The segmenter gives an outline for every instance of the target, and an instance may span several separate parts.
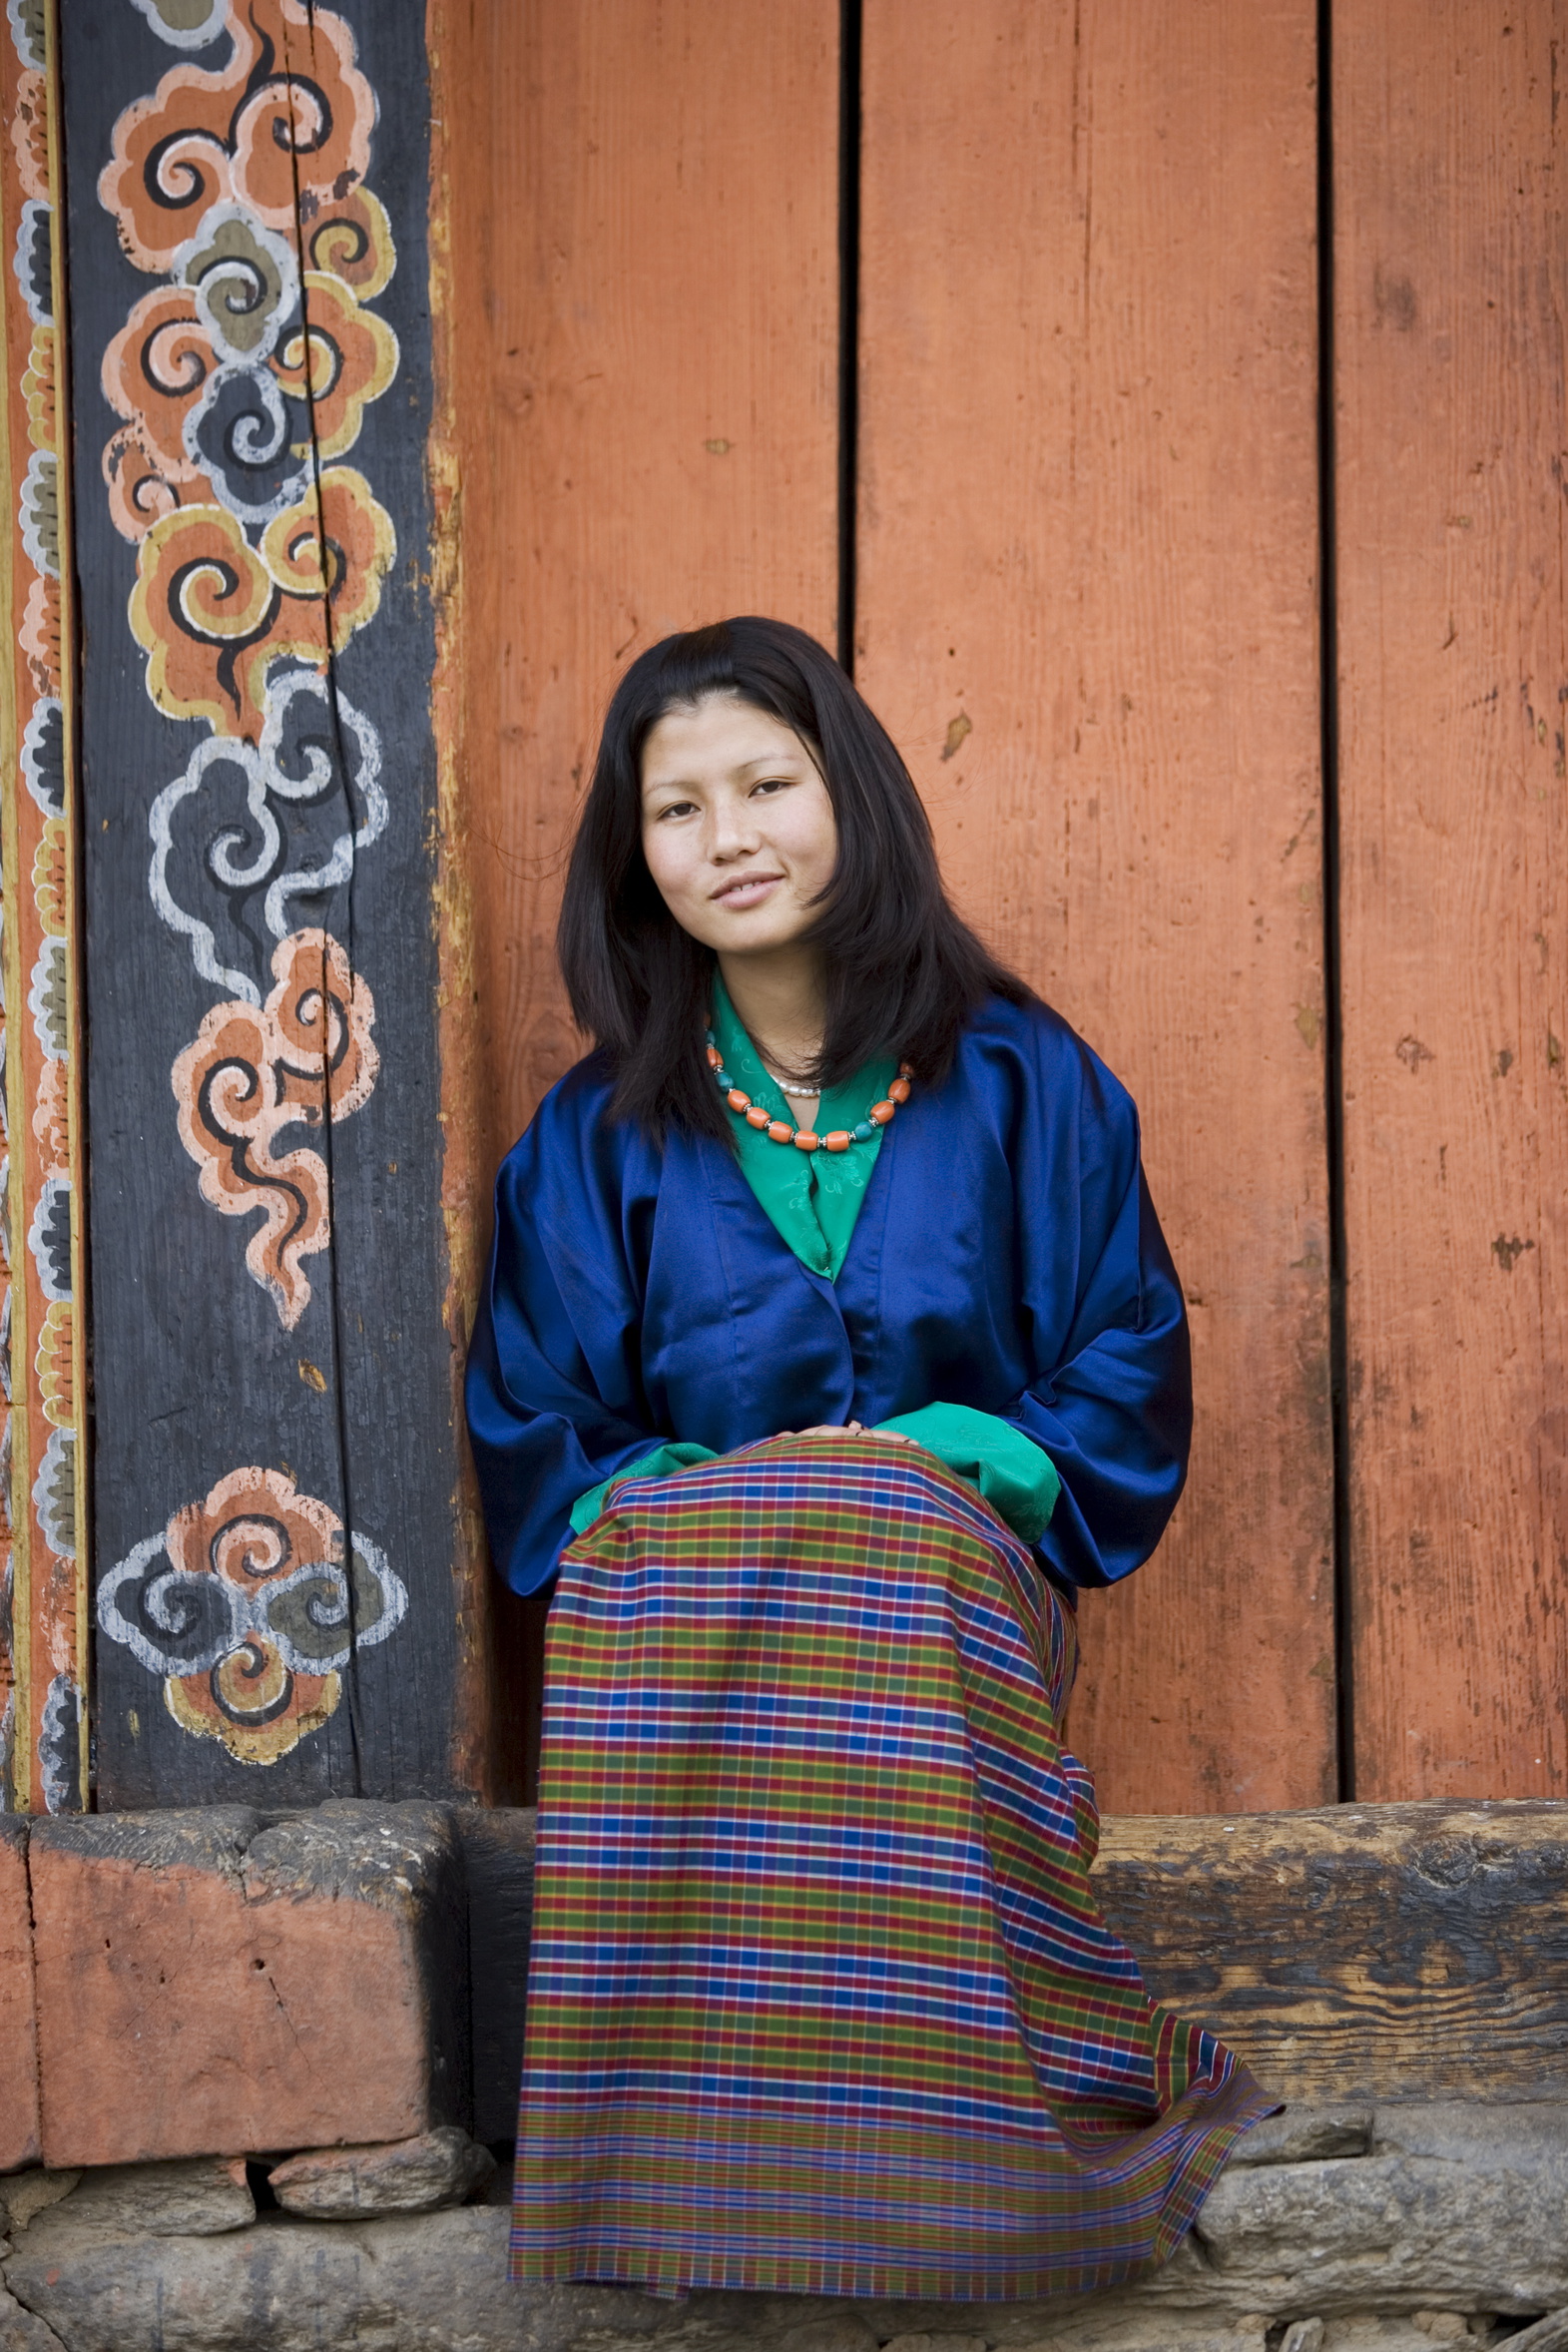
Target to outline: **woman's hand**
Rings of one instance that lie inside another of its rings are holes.
[[[917,1442],[902,1433],[867,1429],[856,1421],[845,1425],[816,1425],[790,1434],[805,1438],[841,1436],[845,1435],[866,1436],[883,1441],[912,1446]]]

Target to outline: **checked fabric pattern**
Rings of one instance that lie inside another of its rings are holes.
[[[666,1478],[626,1482],[567,1552],[549,1619],[536,1897],[512,2240],[513,2277],[953,2301],[1082,2292],[1136,2276],[1170,2255],[1240,2135],[1274,2104],[1216,2038],[1151,2004],[1132,1956],[1100,1919],[1088,1878],[1099,1828],[1090,1779],[1055,1730],[1076,1663],[1073,1623],[1013,1536],[965,1484],[924,1452],[864,1439],[780,1439]]]

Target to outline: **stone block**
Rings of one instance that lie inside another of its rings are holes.
[[[45,2322],[19,2304],[4,2288],[0,2286],[0,2352],[67,2352],[61,2340]]]
[[[138,2163],[155,2159],[404,2138],[467,2116],[468,2064],[462,1865],[445,1810],[434,1805],[331,1802],[312,1812],[266,1819],[249,1808],[53,1819],[34,1823],[31,1836],[43,2150],[50,2166]]]
[[[484,2142],[511,2141],[515,2132],[523,2041],[528,1957],[532,1923],[536,1817],[533,1809],[460,1810],[453,1817],[464,1849],[468,1882],[474,2090],[474,2136]]]
[[[312,2218],[367,2218],[390,2214],[431,2211],[462,2203],[487,2186],[497,2167],[491,2152],[454,2126],[441,2126],[423,2135],[391,2143],[317,2150],[295,2156],[270,2169],[268,2184],[283,2210]]]
[[[881,2352],[987,2352],[987,2339],[983,2334],[953,2335],[925,2331],[903,2333],[891,2339],[881,2348]]]
[[[0,2179],[0,2216],[8,2236],[14,2238],[23,2233],[39,2212],[73,2193],[83,2176],[79,2170],[54,2172],[33,2168]]]
[[[76,2352],[314,2352],[325,2344],[356,2345],[378,2352],[565,2352],[585,2334],[612,2329],[640,2341],[671,2321],[673,2307],[630,2290],[588,2287],[514,2288],[506,2276],[508,2218],[501,2209],[472,2207],[369,2223],[297,2221],[286,2215],[265,2215],[253,2228],[221,2237],[110,2244],[90,2234],[71,2243],[62,2219],[48,2248],[25,2242],[6,2267],[11,2292]]]
[[[41,2152],[34,1962],[27,1852],[28,1822],[18,1815],[0,1814],[0,2173],[38,2162]]]
[[[1231,2158],[1232,2167],[1353,2157],[1370,2152],[1374,2123],[1373,2110],[1368,2107],[1328,2109],[1292,2107],[1253,2126],[1240,2141]]]
[[[77,2183],[67,2197],[40,2204],[28,2225],[40,2231],[34,2244],[45,2245],[62,2229],[73,2241],[88,2233],[108,2239],[207,2236],[245,2227],[256,2219],[256,2207],[243,2157],[208,2157],[105,2167],[62,2176]]]
[[[1438,1801],[1233,1817],[1107,1819],[1094,1883],[1109,1921],[1137,1954],[1154,1997],[1222,2034],[1280,2098],[1311,2104],[1452,2098],[1502,2103],[1568,2095],[1568,1804],[1542,1800],[1469,1804]]]
[[[1229,2168],[1207,2199],[1194,2231],[1166,2268],[1138,2290],[1150,2302],[1297,2317],[1433,2311],[1530,2316],[1568,2305],[1568,2105],[1544,2104],[1502,2109],[1439,2103],[1376,2110],[1371,2154],[1356,2159]]]
[[[1510,2345],[1519,2347],[1519,2352],[1568,2352],[1568,2308],[1546,2316],[1529,2328],[1519,2332],[1509,2339]]]

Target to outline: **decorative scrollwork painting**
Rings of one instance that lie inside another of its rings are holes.
[[[76,877],[78,819],[71,753],[74,702],[69,660],[71,580],[63,320],[56,309],[62,270],[53,14],[40,0],[9,0],[0,46],[0,105],[8,135],[0,146],[6,416],[12,508],[7,559],[0,565],[14,759],[3,793],[5,1137],[5,1228],[0,1240],[0,1345],[5,1566],[0,1598],[0,1802],[23,1809],[76,1810],[86,1801],[86,1511],[78,1459],[86,1374],[79,1330],[81,1275]]]
[[[221,1479],[204,1500],[176,1511],[163,1531],[146,1539],[101,1579],[98,1598],[99,1631],[129,1649],[163,1684],[167,1709],[186,1732],[220,1740],[237,1762],[271,1765],[330,1719],[341,1697],[341,1673],[355,1651],[382,1642],[403,1618],[408,1595],[376,1545],[357,1532],[346,1546],[341,1520],[326,1504],[298,1492],[286,1474],[246,1467]]]
[[[15,365],[12,438],[18,579],[68,521],[79,615],[76,704],[19,713],[19,797],[37,817],[18,872],[42,908],[79,883],[92,1288],[90,1334],[63,1290],[75,1195],[35,1184],[9,1230],[33,1273],[26,1356],[40,1417],[91,1382],[92,1730],[35,1674],[32,1734],[90,1751],[95,1801],[116,1808],[246,1801],[259,1776],[278,1804],[443,1789],[460,1769],[454,1693],[464,1631],[450,1601],[456,1457],[441,1215],[440,898],[428,438],[435,392],[429,322],[430,99],[423,10],[360,0],[86,0],[58,9],[59,101],[65,134],[74,505],[28,458],[16,417],[50,413],[50,384]],[[70,952],[29,960],[7,1000],[32,1034],[69,1040],[75,969]],[[69,1533],[74,1456],[39,1446],[28,1464],[30,1524]],[[54,284],[41,223],[18,213],[8,254],[20,317]],[[79,796],[76,866],[34,860],[65,779]],[[59,655],[59,611],[17,593],[18,638]],[[64,1149],[75,1113],[59,1086],[39,1106]]]
[[[243,0],[206,8],[133,0],[181,62],[120,114],[98,189],[132,264],[160,283],[138,300],[104,352],[101,385],[119,422],[102,455],[112,521],[139,552],[128,617],[153,705],[170,721],[198,720],[210,731],[152,804],[151,901],[204,978],[225,992],[170,1072],[181,1139],[199,1171],[200,1197],[226,1216],[254,1221],[244,1263],[291,1331],[312,1296],[304,1262],[330,1241],[330,1159],[320,1133],[364,1104],[377,1076],[372,990],[319,911],[384,828],[387,812],[376,725],[337,693],[333,656],[375,616],[395,548],[394,525],[362,473],[346,462],[366,408],[392,385],[400,359],[395,332],[370,306],[396,266],[387,214],[366,184],[377,108],[342,17],[299,0]],[[223,42],[230,53],[216,68],[193,60]]]

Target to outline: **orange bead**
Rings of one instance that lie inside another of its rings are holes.
[[[706,1049],[707,1060],[710,1067],[716,1070],[721,1066],[721,1058],[719,1052],[714,1046],[710,1045]]]
[[[794,1130],[786,1123],[780,1121],[771,1121],[768,1126],[768,1134],[776,1143],[786,1144],[794,1139]]]
[[[770,1114],[761,1106],[753,1105],[746,1112],[747,1123],[758,1130],[771,1126]]]
[[[799,1130],[794,1133],[793,1140],[795,1147],[805,1152],[811,1152],[819,1148],[820,1138],[811,1130]]]
[[[851,1133],[841,1130],[828,1133],[822,1139],[823,1147],[830,1152],[840,1152],[848,1148],[852,1140]]]
[[[738,1088],[732,1088],[729,1092],[727,1098],[730,1108],[739,1113],[750,1109],[751,1097]]]
[[[893,1101],[884,1099],[872,1105],[867,1113],[867,1118],[878,1126],[887,1124],[895,1115],[897,1105]]]
[[[889,1097],[895,1105],[904,1103],[909,1099],[910,1088],[907,1079],[899,1077],[889,1086]]]

